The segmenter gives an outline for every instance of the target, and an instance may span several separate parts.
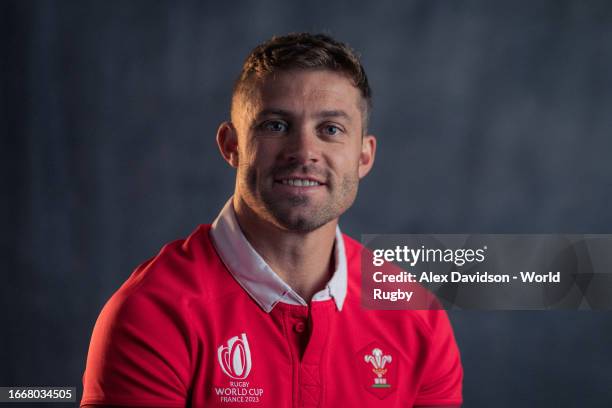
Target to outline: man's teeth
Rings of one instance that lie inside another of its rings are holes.
[[[320,185],[320,183],[316,181],[303,179],[283,179],[281,180],[282,184],[301,187],[304,186],[316,186]]]

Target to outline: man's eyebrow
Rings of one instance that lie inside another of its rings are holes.
[[[315,115],[316,117],[327,118],[343,118],[350,121],[351,119],[350,115],[345,112],[346,111],[340,110],[325,110],[319,112]]]
[[[278,116],[285,116],[283,117],[291,116],[290,112],[286,110],[273,108],[269,108],[271,109],[265,109],[259,112],[256,116],[258,118],[275,115]]]
[[[343,118],[351,122],[351,118],[349,114],[342,110],[324,110],[318,112],[313,115],[317,118]],[[294,115],[288,110],[273,108],[268,108],[270,109],[265,109],[259,112],[256,116],[257,119],[263,118],[269,116],[273,116],[290,117]]]

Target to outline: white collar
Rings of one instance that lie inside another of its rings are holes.
[[[307,306],[303,298],[278,276],[265,261],[255,250],[245,237],[237,221],[232,202],[232,198],[230,198],[212,225],[210,234],[213,244],[225,265],[236,280],[259,305],[268,314],[278,302]],[[333,298],[338,310],[341,310],[347,293],[347,267],[344,243],[340,229],[337,226],[335,234],[334,256],[336,269],[332,277],[324,289],[318,292],[313,296],[312,301],[321,301]]]

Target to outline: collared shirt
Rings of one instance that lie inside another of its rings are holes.
[[[238,223],[232,203],[232,198],[230,198],[212,225],[210,234],[214,245],[224,263],[234,278],[257,303],[268,314],[278,302],[296,305],[308,306],[307,302],[285,282],[272,269],[247,240]],[[325,287],[313,296],[312,301],[323,301],[333,298],[338,310],[342,310],[347,291],[347,266],[344,242],[340,229],[336,226],[334,252],[335,270],[332,277]]]
[[[326,289],[316,296],[324,299],[305,304],[263,261],[249,245],[238,226],[230,203],[217,221],[213,235],[210,225],[200,225],[188,238],[167,244],[156,256],[141,264],[105,305],[95,325],[83,378],[82,405],[152,406],[169,408],[250,406],[264,408],[388,407],[460,405],[463,373],[459,353],[445,310],[378,310],[365,308],[361,302],[363,246],[348,236],[336,237],[336,270]],[[225,242],[225,259],[221,259],[219,242]]]

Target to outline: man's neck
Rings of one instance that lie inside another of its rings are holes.
[[[335,268],[335,263],[333,252],[337,221],[333,221],[315,230],[308,232],[296,232],[284,230],[260,218],[244,203],[238,203],[234,199],[234,208],[239,225],[248,241],[259,254],[268,264],[276,274],[307,302],[311,300],[314,294],[323,289],[331,277]]]

